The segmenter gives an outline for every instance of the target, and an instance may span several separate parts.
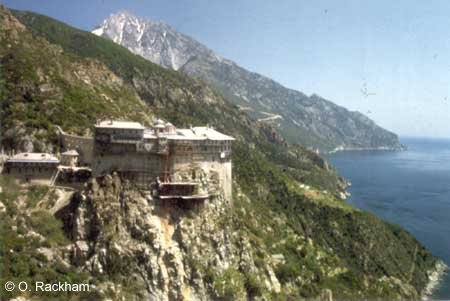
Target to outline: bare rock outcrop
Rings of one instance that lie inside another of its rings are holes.
[[[67,252],[70,262],[98,278],[102,275],[109,279],[115,279],[114,283],[109,281],[98,284],[98,290],[103,293],[111,292],[111,285],[116,296],[127,296],[127,285],[132,284],[132,294],[135,299],[168,300],[210,300],[220,296],[217,280],[222,274],[232,270],[255,274],[267,291],[279,292],[280,286],[270,262],[261,268],[256,266],[248,239],[240,237],[237,230],[233,228],[232,216],[227,213],[232,207],[220,196],[187,208],[173,204],[162,203],[137,190],[127,181],[114,174],[91,180],[83,192],[75,194],[70,204],[56,213],[64,222],[66,230],[73,241]],[[237,297],[246,298],[247,292],[236,290]]]

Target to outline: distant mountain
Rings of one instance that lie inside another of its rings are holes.
[[[193,39],[178,32],[173,28],[164,22],[141,19],[127,12],[121,12],[114,15],[104,21],[103,25],[92,31],[96,35],[106,37],[151,61],[163,67],[178,70],[189,60],[195,56],[208,57],[213,60],[222,60],[210,50]]]
[[[236,138],[233,144],[233,207],[226,203],[220,194],[190,210],[181,205],[154,202],[150,194],[137,190],[132,183],[113,174],[93,179],[69,200],[61,187],[19,186],[8,176],[0,176],[0,227],[0,284],[15,278],[31,283],[45,279],[62,282],[91,284],[90,292],[42,292],[0,291],[0,299],[24,298],[64,300],[315,300],[345,299],[418,300],[432,278],[438,260],[407,232],[368,213],[353,207],[343,199],[343,182],[321,157],[301,147],[286,143],[270,125],[254,121],[205,84],[184,74],[160,67],[112,42],[45,16],[29,12],[9,11],[0,4],[0,42],[1,146],[7,149],[56,152],[60,149],[56,126],[74,134],[89,134],[96,119],[136,120],[148,125],[156,117],[169,120],[179,127],[208,124]]]
[[[168,24],[162,22],[143,19],[126,12],[119,12],[106,19],[101,26],[93,30],[94,34],[110,39],[147,59],[164,67],[181,71],[189,75],[197,77],[216,87],[231,101],[255,119],[274,125],[290,142],[299,143],[311,148],[318,148],[323,151],[330,151],[340,149],[364,149],[368,148],[397,149],[402,147],[396,135],[380,127],[367,117],[358,112],[352,112],[329,101],[317,95],[308,96],[301,92],[289,89],[266,77],[249,71],[228,60],[223,58],[195,40],[178,32]]]

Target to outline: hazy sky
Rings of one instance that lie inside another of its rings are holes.
[[[390,0],[318,1],[285,0],[281,1],[247,0],[140,0],[80,0],[76,1],[42,0],[0,0],[5,5],[12,8],[32,10],[54,17],[78,28],[90,30],[112,13],[125,9],[139,16],[165,21],[180,31],[193,37],[221,55],[252,71],[268,76],[288,87],[310,94],[315,93],[352,110],[358,110],[375,120],[378,124],[401,135],[450,137],[450,1],[394,1]]]

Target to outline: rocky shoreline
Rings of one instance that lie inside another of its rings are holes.
[[[435,269],[430,273],[429,277],[429,281],[425,288],[424,289],[422,295],[422,300],[431,300],[431,297],[433,293],[437,288],[442,280],[445,274],[449,272],[449,267],[443,262],[439,260],[436,264]]]
[[[403,151],[407,150],[407,146],[403,145],[399,146],[401,147],[390,147],[386,146],[380,147],[366,147],[368,148],[362,147],[346,147],[342,146],[338,147],[330,151],[324,153],[327,154],[332,154],[340,152],[349,151]]]

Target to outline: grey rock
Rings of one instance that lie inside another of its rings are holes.
[[[255,119],[268,123],[278,128],[279,132],[292,143],[300,143],[312,149],[316,149],[325,152],[349,149],[401,149],[402,147],[396,135],[378,126],[370,119],[359,112],[352,112],[317,95],[308,96],[301,92],[287,88],[271,79],[259,74],[246,70],[235,63],[220,56],[192,38],[177,31],[169,25],[163,22],[143,19],[126,12],[119,12],[106,19],[93,33],[112,40],[133,52],[149,60],[166,68],[177,70],[201,79],[218,89],[230,100]],[[177,91],[172,91],[168,98],[179,98]],[[203,100],[208,102],[208,95],[203,95]]]
[[[78,266],[94,275],[117,275],[126,279],[136,279],[135,284],[137,288],[136,294],[146,299],[163,300],[209,300],[217,298],[212,288],[211,273],[207,278],[206,271],[213,271],[214,275],[219,275],[228,269],[243,269],[257,276],[267,291],[279,292],[280,286],[274,272],[274,266],[270,260],[263,266],[256,266],[251,244],[248,239],[237,234],[231,227],[231,220],[224,221],[224,225],[214,222],[228,217],[223,212],[230,206],[221,195],[207,201],[201,207],[201,213],[193,215],[181,207],[165,204],[157,204],[146,199],[145,193],[135,190],[117,175],[107,175],[91,181],[83,192],[74,195],[71,203],[66,206],[73,212],[73,219],[64,219],[65,225],[75,242],[65,249],[72,252],[69,258],[74,266]],[[117,297],[121,296],[123,289],[114,281],[114,293]],[[107,283],[100,283],[100,291],[107,288]]]

